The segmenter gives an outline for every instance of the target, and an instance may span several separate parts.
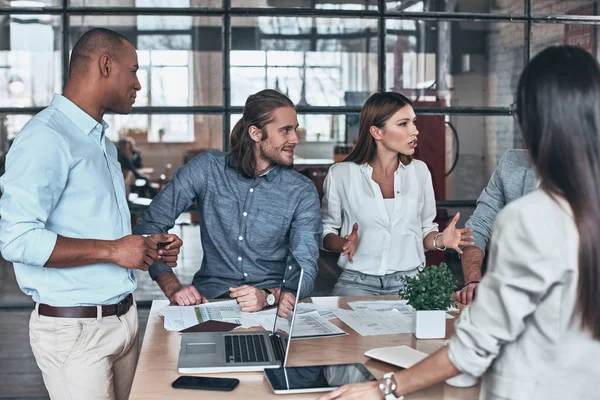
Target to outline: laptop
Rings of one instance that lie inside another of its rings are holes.
[[[286,291],[296,294],[294,308],[287,318],[279,317],[276,312],[274,325],[272,331],[232,332],[195,332],[183,333],[181,343],[178,365],[178,373],[218,373],[229,372],[262,371],[268,368],[278,368],[285,364],[289,350],[290,342],[289,338],[292,334],[298,302],[298,293],[303,277],[303,270],[295,263],[299,272],[299,277],[297,273],[289,279],[284,279],[281,286],[282,293]],[[289,335],[275,327],[289,326]]]

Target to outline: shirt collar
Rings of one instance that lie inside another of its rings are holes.
[[[109,126],[103,119],[100,124],[89,115],[68,99],[60,94],[54,94],[51,104],[51,106],[56,108],[64,114],[84,133],[88,135],[96,129],[101,129],[103,134]]]
[[[372,166],[367,162],[368,163],[360,164],[360,168],[362,172],[372,172],[373,170]],[[402,169],[404,169],[408,166],[404,165],[400,160],[399,163],[397,170],[395,171],[398,172]]]
[[[268,171],[259,177],[264,177],[268,182],[272,182],[281,172],[282,168],[283,167],[279,165],[275,165]]]

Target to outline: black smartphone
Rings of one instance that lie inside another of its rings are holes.
[[[162,248],[167,246],[173,242],[160,242],[158,243],[157,244],[157,248]]]
[[[179,376],[172,384],[172,388],[187,389],[209,390],[226,391],[231,391],[237,387],[239,383],[239,379],[229,378],[208,377],[196,376]]]

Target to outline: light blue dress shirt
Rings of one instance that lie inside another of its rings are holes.
[[[58,235],[71,238],[113,240],[131,234],[130,215],[126,199],[124,182],[115,145],[104,135],[108,126],[104,121],[100,124],[65,97],[56,94],[50,106],[31,119],[17,137],[7,156],[5,173],[0,179],[0,247],[4,258],[14,263],[16,277],[20,288],[36,302],[57,306],[100,305],[117,303],[136,288],[136,279],[133,271],[108,263],[66,268],[44,268],[54,248]]]

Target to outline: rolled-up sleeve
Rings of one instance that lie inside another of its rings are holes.
[[[481,376],[499,354],[503,345],[515,341],[525,328],[525,321],[535,310],[551,286],[560,279],[561,269],[555,267],[561,258],[553,252],[541,247],[537,232],[553,229],[552,225],[544,226],[525,222],[525,215],[532,210],[524,210],[509,206],[500,213],[494,230],[490,258],[490,269],[481,282],[475,301],[463,310],[456,324],[456,333],[449,343],[449,358],[460,371],[476,376]]]
[[[0,246],[3,256],[7,261],[41,267],[46,264],[51,255],[57,240],[57,234],[46,229],[46,223],[62,194],[67,183],[71,158],[66,143],[54,132],[46,128],[30,128],[23,131],[7,155],[5,173],[0,179],[0,189],[2,193],[0,200]]]
[[[196,157],[187,164],[177,170],[169,184],[155,197],[142,218],[135,227],[134,234],[143,234],[166,233],[174,226],[176,220],[180,214],[192,206],[195,200],[198,196],[197,190],[203,189],[203,170],[202,159]],[[154,262],[149,269],[150,276],[154,280],[162,273],[173,270],[159,262]]]
[[[464,226],[473,230],[473,241],[475,246],[479,248],[485,253],[487,244],[491,236],[496,216],[506,204],[505,195],[503,189],[502,176],[503,164],[506,160],[506,154],[501,160],[498,166],[492,175],[488,184],[484,189],[477,200],[477,205],[475,210]]]
[[[319,241],[322,233],[322,221],[318,194],[315,187],[311,184],[305,192],[304,196],[300,199],[298,207],[295,211],[290,230],[290,250],[294,259],[304,271],[304,276],[300,293],[300,297],[306,297],[312,292],[318,271],[319,245]]]
[[[342,224],[342,207],[341,202],[335,183],[334,173],[333,172],[335,165],[330,168],[324,181],[323,188],[324,193],[322,205],[322,222],[323,220],[322,234],[320,240],[320,245],[322,249],[326,250],[323,246],[323,240],[330,233],[338,235]]]

